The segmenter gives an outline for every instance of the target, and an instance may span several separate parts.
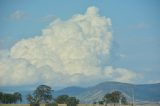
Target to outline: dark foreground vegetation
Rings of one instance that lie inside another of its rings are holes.
[[[48,106],[50,105],[54,106],[52,105],[63,104],[67,104],[69,106],[76,106],[76,104],[79,104],[79,100],[74,97],[71,97],[67,95],[61,95],[55,98],[53,98],[53,94],[52,96],[53,90],[52,91],[51,87],[45,85],[41,85],[37,87],[35,91],[31,94],[30,93],[27,97],[28,102],[31,104],[48,104]]]
[[[13,93],[14,94],[10,93],[6,93],[0,92],[0,103],[5,104],[19,103],[22,102],[22,97],[21,93],[17,92]]]
[[[115,104],[113,105],[116,106],[114,105],[118,103],[123,104],[128,104],[127,101],[126,97],[119,91],[113,91],[113,92],[105,94],[105,97],[104,95],[103,100],[98,102],[98,104],[106,104],[106,105],[111,103]]]
[[[52,90],[52,88],[46,85],[41,85],[37,87],[33,92],[33,93],[27,95],[27,100],[31,105],[32,106],[39,106],[39,104],[47,104],[47,106],[57,106],[57,104],[67,104],[67,106],[75,106],[80,103],[79,99],[78,99],[75,97],[71,97],[67,95],[61,95],[55,98],[54,98],[52,94],[53,94],[54,90]],[[125,96],[119,91],[113,91],[113,92],[105,94],[105,95],[102,99],[101,101],[95,102],[93,103],[96,104],[102,104],[106,105],[112,103],[115,105],[115,104],[119,103],[123,104],[127,104],[127,100]],[[5,104],[20,103],[22,100],[22,95],[18,92],[12,93],[14,94],[4,93],[0,92],[0,102],[1,104]]]

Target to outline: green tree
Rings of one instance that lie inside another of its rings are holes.
[[[34,95],[39,98],[39,101],[42,102],[47,103],[52,100],[52,91],[51,87],[50,87],[46,85],[40,85],[40,87],[39,85],[35,91],[34,90]]]
[[[114,91],[111,93],[107,93],[103,98],[103,99],[105,103],[106,104],[110,103],[114,103],[114,106],[115,106],[116,103],[119,103],[120,99],[122,103],[125,104],[127,103],[127,100],[125,96],[119,91]]]
[[[2,103],[3,93],[4,92],[0,92],[0,103]]]
[[[3,94],[2,103],[8,104],[15,103],[16,102],[14,97],[13,94],[5,93]]]
[[[32,93],[34,94],[30,94],[27,96],[27,100],[32,104],[33,104],[36,103],[34,104],[41,103],[48,103],[52,101],[52,94],[53,90],[51,89],[52,88],[46,85],[41,85],[39,86],[38,86],[34,92]]]
[[[0,92],[0,103],[10,104],[8,103],[12,104],[10,103],[17,103],[19,100],[21,102],[22,101],[22,97],[20,93],[18,92],[16,92],[13,94]]]
[[[22,97],[21,93],[17,92],[16,91],[13,95],[14,101],[16,104],[19,100],[19,102],[22,102]]]
[[[128,104],[127,99],[123,94],[121,100],[122,104]]]
[[[29,94],[28,93],[27,99],[30,104],[39,104],[39,99],[37,97],[33,97],[33,95]]]
[[[67,105],[67,101],[69,97],[68,95],[61,95],[59,96],[55,99],[56,104],[57,103],[60,104],[65,104],[66,103]]]
[[[79,104],[79,100],[74,97],[69,97],[68,100],[67,105],[70,106],[77,106],[75,105]]]
[[[103,105],[104,103],[104,101],[98,101],[98,105],[99,104]]]
[[[76,104],[79,104],[79,100],[74,97],[70,97],[67,95],[62,95],[58,96],[55,100],[55,102],[58,104],[67,104],[67,106],[76,106]]]

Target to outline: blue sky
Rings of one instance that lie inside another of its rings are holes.
[[[48,27],[48,26],[52,21],[60,18],[62,21],[66,21],[76,14],[84,14],[88,7],[93,6],[99,9],[99,14],[106,17],[111,19],[112,24],[111,29],[113,38],[109,56],[106,65],[114,67],[118,67],[127,69],[133,72],[138,74],[131,83],[153,83],[160,82],[160,77],[159,79],[160,71],[160,29],[159,31],[160,25],[160,15],[159,10],[160,0],[67,0],[69,1],[61,0],[33,0],[35,1],[29,0],[0,0],[0,30],[0,50],[10,50],[15,44],[23,39],[33,38],[36,36],[41,36],[42,30]],[[105,80],[110,80],[109,78]]]

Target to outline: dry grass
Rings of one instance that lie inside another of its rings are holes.
[[[0,104],[0,106],[30,106],[30,104]]]
[[[0,104],[0,106],[30,106],[30,104]],[[105,105],[91,104],[79,104],[76,106],[103,106]],[[134,106],[160,106],[160,104],[145,104],[141,105],[135,104]],[[115,106],[113,104],[109,104],[106,106]],[[62,104],[57,105],[60,106],[67,106],[63,104]],[[133,105],[120,105],[123,106],[131,106]],[[40,104],[40,106],[45,106],[45,104]],[[116,104],[116,106],[121,106],[117,104]]]

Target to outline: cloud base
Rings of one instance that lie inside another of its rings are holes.
[[[42,34],[40,36],[36,36],[32,38],[26,39],[19,41],[8,51],[1,51],[0,56],[1,60],[0,61],[0,67],[2,71],[0,73],[0,85],[2,86],[13,85],[11,86],[43,83],[48,84],[54,86],[62,86],[62,87],[66,86],[77,85],[88,86],[103,81],[110,80],[128,82],[132,79],[136,77],[135,73],[129,70],[122,68],[115,68],[112,66],[108,66],[104,63],[108,58],[110,54],[110,50],[112,41],[111,22],[110,18],[107,18],[99,15],[97,7],[89,7],[84,14],[79,14],[75,15],[70,19],[66,21],[63,21],[59,19],[55,20],[46,28],[42,30]]]

